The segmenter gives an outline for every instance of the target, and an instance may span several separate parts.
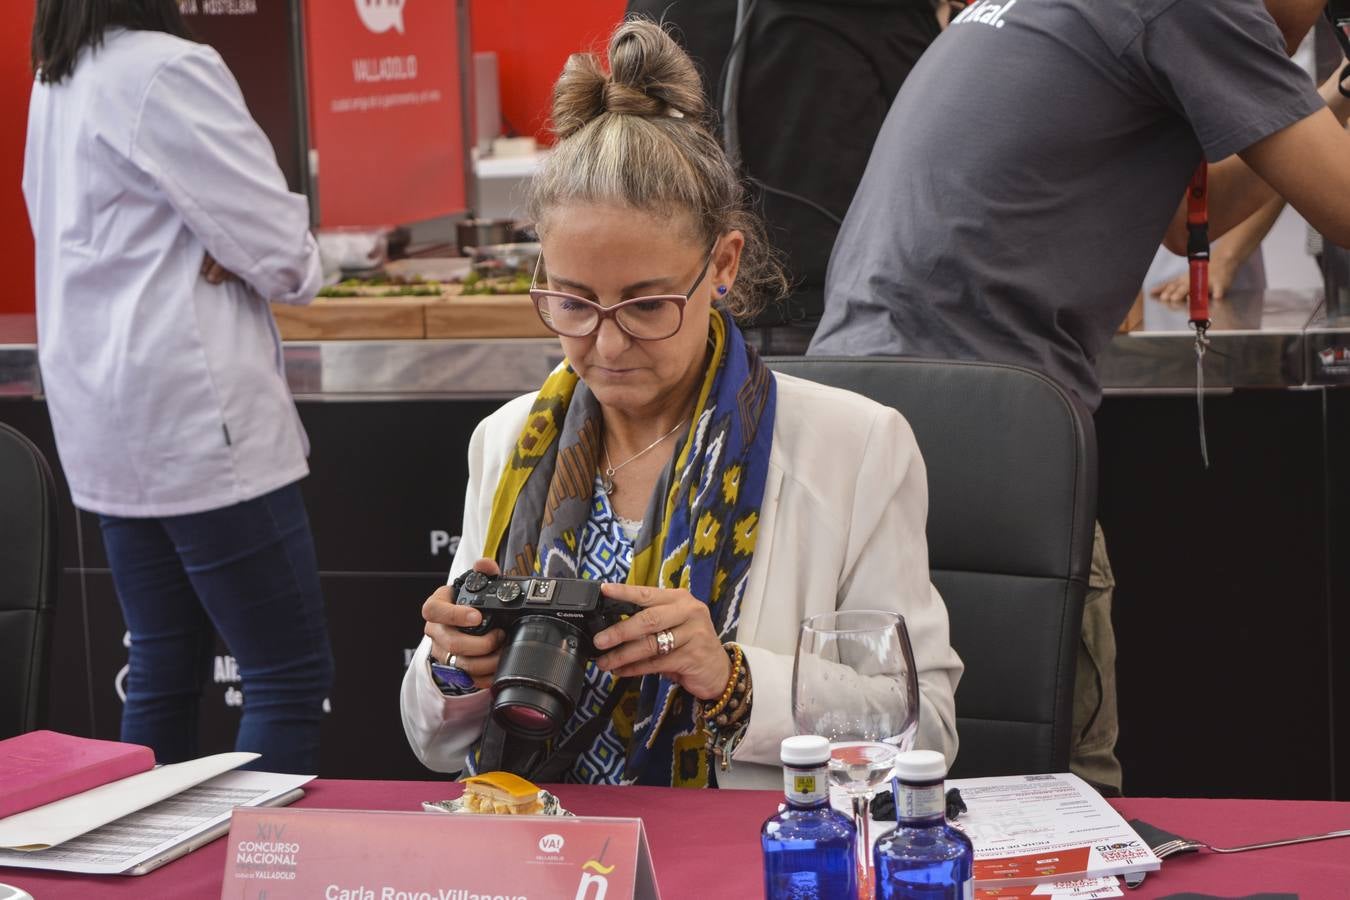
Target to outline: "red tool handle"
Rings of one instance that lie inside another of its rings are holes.
[[[1208,270],[1210,251],[1208,231],[1207,180],[1207,163],[1202,160],[1191,179],[1187,196],[1187,220],[1188,240],[1187,255],[1189,262],[1189,300],[1190,322],[1199,328],[1206,328],[1210,325]]]

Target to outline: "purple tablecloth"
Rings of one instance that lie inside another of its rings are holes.
[[[758,832],[761,821],[774,812],[782,796],[775,792],[728,791],[562,785],[551,787],[565,807],[576,814],[642,818],[650,841],[658,880],[664,900],[761,897],[762,891]],[[1234,898],[1260,892],[1296,893],[1307,900],[1350,896],[1350,840],[1339,840],[1231,855],[1191,854],[1164,860],[1162,872],[1149,876],[1142,888],[1127,895],[1142,900],[1190,891]],[[1127,818],[1139,818],[1169,831],[1220,845],[1233,845],[1301,834],[1350,828],[1350,803],[1168,799],[1126,799],[1111,802]],[[26,889],[37,900],[114,897],[183,899],[220,897],[226,842],[221,839],[144,877],[84,876],[0,867],[0,881]],[[343,809],[419,810],[422,801],[457,797],[460,786],[444,782],[395,782],[316,780],[296,806]]]

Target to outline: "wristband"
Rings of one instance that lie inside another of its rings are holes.
[[[477,692],[479,688],[474,685],[472,675],[460,668],[439,663],[429,654],[428,661],[430,674],[433,682],[444,696],[463,696]]]
[[[727,685],[722,695],[714,701],[696,701],[696,722],[706,735],[708,749],[721,770],[725,772],[730,769],[731,757],[749,725],[748,719],[753,698],[753,683],[748,663],[740,646],[734,643],[728,643],[724,645],[731,664],[731,671]]]

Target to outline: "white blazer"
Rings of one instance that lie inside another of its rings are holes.
[[[754,697],[749,726],[733,757],[730,771],[716,773],[720,786],[742,788],[781,788],[780,741],[794,733],[790,701],[793,657],[802,618],[837,609],[891,609],[905,616],[919,674],[921,710],[916,748],[940,750],[951,764],[958,749],[953,696],[964,665],[950,645],[946,607],[930,581],[925,530],[927,510],[926,469],[911,430],[899,413],[859,395],[777,373],[778,403],[759,536],[736,638],[744,649],[753,676]],[[431,680],[427,663],[431,640],[424,637],[404,677],[401,695],[402,720],[410,744],[423,763],[435,771],[459,772],[467,750],[480,734],[490,699],[486,690],[463,697],[444,697]],[[495,487],[535,397],[527,394],[510,402],[479,424],[471,439],[463,534],[450,572],[453,579],[480,557]]]
[[[23,186],[36,246],[36,305],[41,373],[60,459],[77,507],[116,516],[172,516],[220,508],[265,494],[307,475],[307,441],[284,376],[280,340],[266,300],[306,304],[322,283],[306,198],[288,192],[270,142],[251,118],[235,80],[214,49],[162,33],[113,28],[98,50],[84,49],[71,76],[57,84],[35,83],[30,102]],[[211,286],[199,273],[206,252],[241,280]]]

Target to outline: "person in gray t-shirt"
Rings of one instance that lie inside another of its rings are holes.
[[[1314,146],[1251,154],[1249,163],[1308,217],[1350,233],[1350,138],[1340,131],[1308,77],[1286,54],[1286,39],[1259,0],[986,0],[971,5],[928,50],[904,85],[883,127],[834,249],[827,277],[825,314],[810,350],[811,354],[904,355],[991,360],[1026,365],[1058,379],[1094,408],[1101,398],[1093,360],[1123,320],[1202,154],[1216,162],[1282,132],[1317,131],[1299,145],[1334,135],[1327,181],[1300,186],[1302,198],[1285,189],[1297,174],[1276,172],[1281,167],[1319,168]],[[1230,178],[1222,165],[1211,172],[1211,218],[1214,237],[1268,200],[1248,170]],[[1270,0],[1299,38],[1317,17],[1320,3]],[[1172,249],[1184,248],[1184,233],[1177,221]]]
[[[824,314],[810,354],[903,355],[995,361],[1024,365],[1052,376],[1095,408],[1101,397],[1093,360],[1124,318],[1160,242],[1181,253],[1185,245],[1183,196],[1189,177],[1203,157],[1218,163],[1210,168],[1211,233],[1218,237],[1280,192],[1319,229],[1350,245],[1350,139],[1341,128],[1350,106],[1333,82],[1319,94],[1287,52],[1319,16],[1323,0],[981,0],[971,4],[932,45],[908,78],[888,115],[835,245],[827,273]],[[1097,530],[1075,687],[1073,770],[1102,786],[1121,788],[1121,772],[1113,751],[1117,730],[1110,603],[1113,582],[1101,532]]]

